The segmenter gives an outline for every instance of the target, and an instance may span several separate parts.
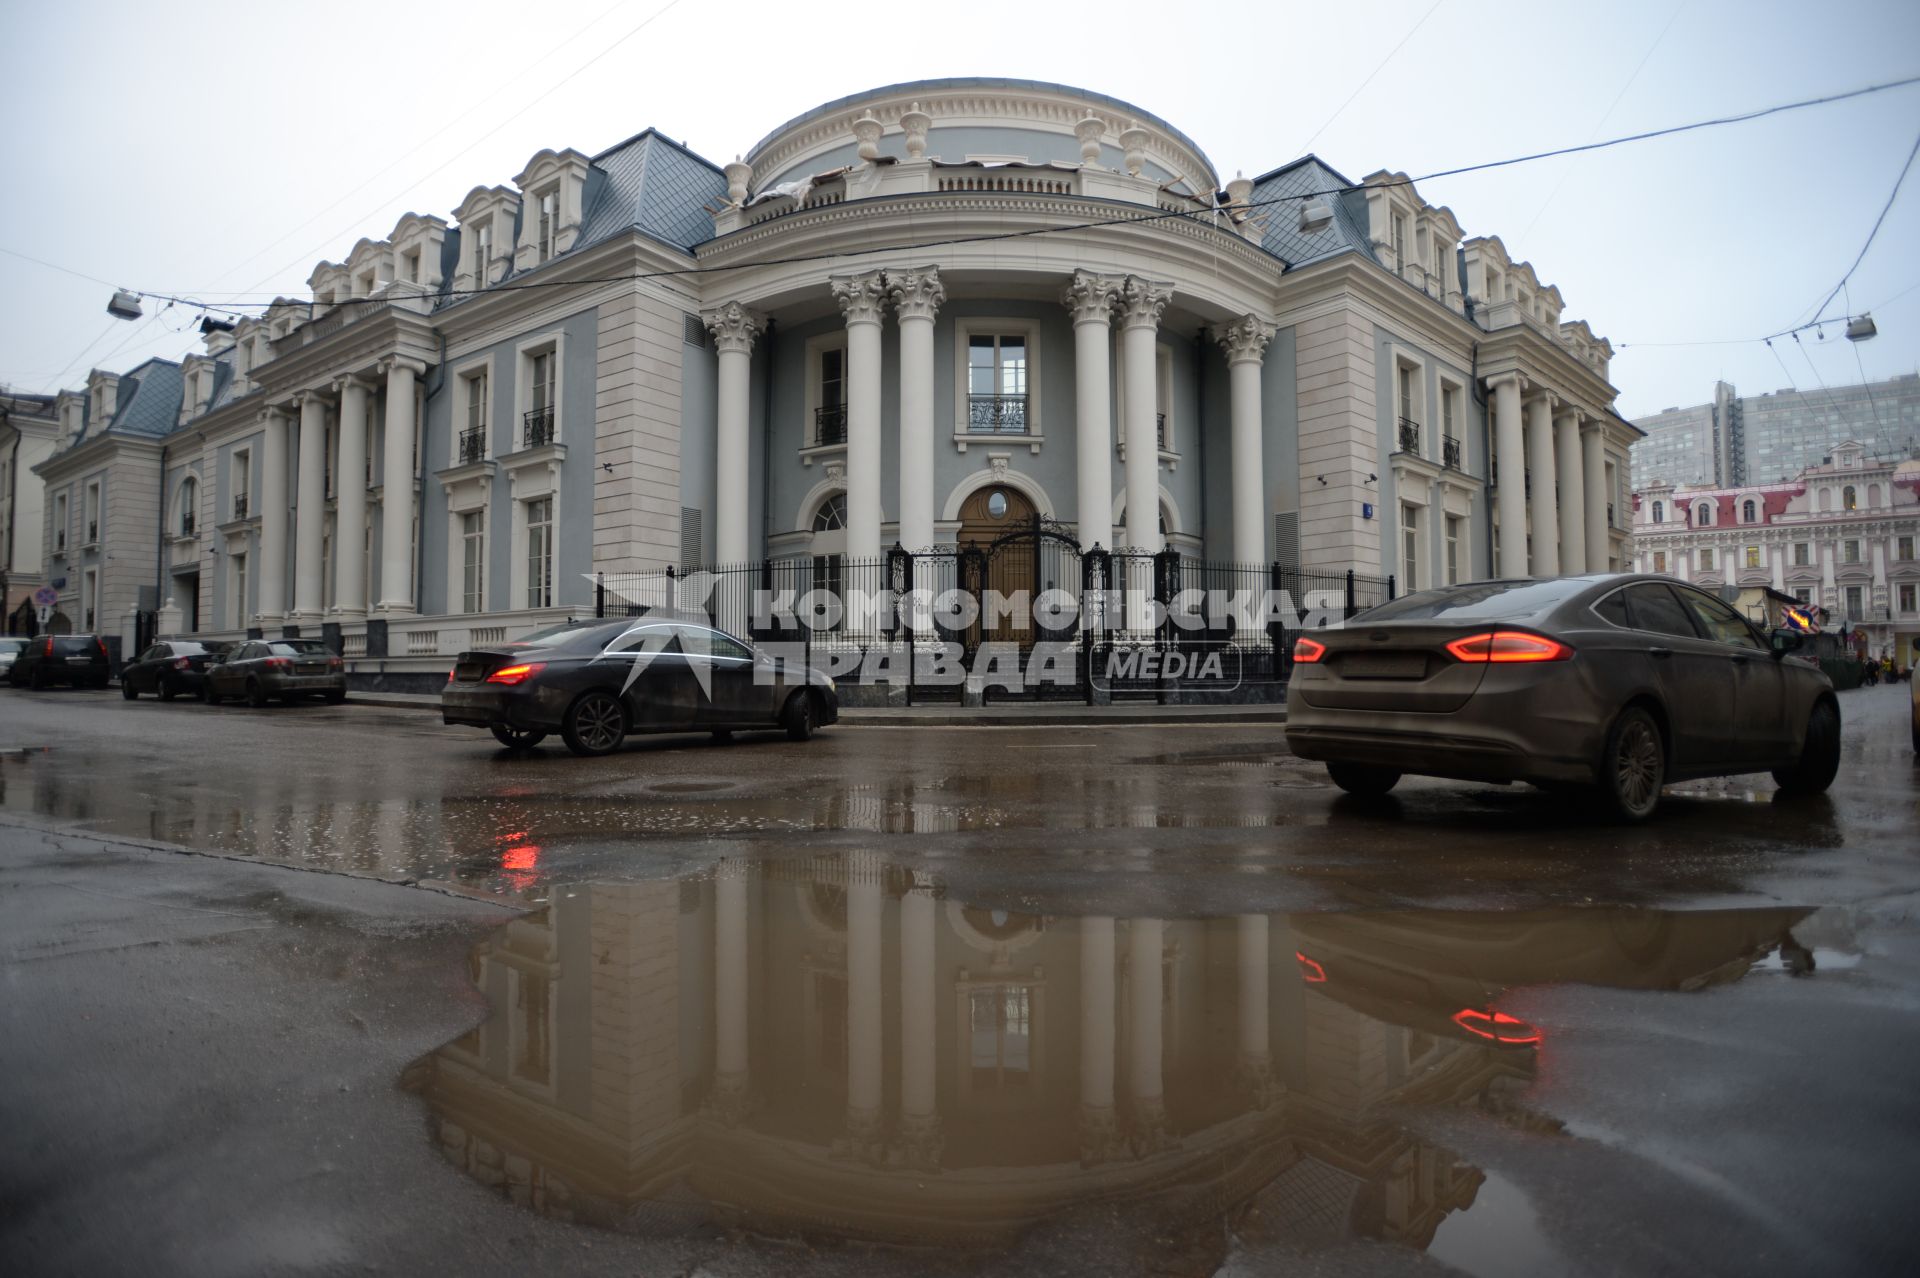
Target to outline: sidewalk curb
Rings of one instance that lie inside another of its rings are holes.
[[[1126,708],[1095,707],[907,708],[842,708],[838,727],[1115,727],[1187,725],[1227,726],[1244,725],[1283,726],[1287,717],[1284,705],[1251,706],[1178,706]],[[347,705],[411,710],[431,713],[439,711],[439,698],[389,694],[349,694]]]

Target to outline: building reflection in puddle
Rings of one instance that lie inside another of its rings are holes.
[[[942,1246],[1005,1247],[1045,1221],[1094,1208],[1115,1212],[1151,1247],[1180,1250],[1179,1268],[1210,1270],[1234,1247],[1308,1247],[1359,1237],[1426,1247],[1443,1221],[1465,1211],[1449,1234],[1472,1233],[1483,1174],[1414,1134],[1395,1116],[1409,1108],[1472,1107],[1542,1131],[1557,1125],[1519,1107],[1544,1032],[1501,1011],[1500,995],[1515,985],[1564,980],[1670,991],[1734,980],[1785,945],[1805,909],[1688,912],[1606,909],[1473,913],[1422,911],[1171,919],[1023,915],[957,901],[930,877],[857,853],[773,863],[724,862],[710,879],[560,888],[547,908],[510,923],[473,954],[473,976],[494,1009],[487,1022],[409,1069],[447,1158],[528,1208],[587,1224],[649,1230],[715,1221],[758,1231]],[[1517,1214],[1497,1207],[1478,1217],[1496,1233]]]

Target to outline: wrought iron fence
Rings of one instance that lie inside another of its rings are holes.
[[[1442,454],[1443,466],[1448,469],[1457,470],[1462,469],[1462,448],[1460,439],[1450,435],[1444,435],[1442,441]]]
[[[240,520],[248,517],[249,507],[249,499],[246,493],[237,493],[232,498],[233,519]]]
[[[995,434],[1024,435],[1028,433],[1027,395],[968,395],[968,432],[976,434]]]
[[[845,405],[819,406],[815,410],[813,447],[844,444],[847,438],[847,409]]]
[[[485,460],[486,449],[485,426],[476,426],[463,431],[458,435],[458,464],[465,465]]]
[[[1398,451],[1415,456],[1422,456],[1421,437],[1421,424],[1406,417],[1400,417],[1398,421]]]

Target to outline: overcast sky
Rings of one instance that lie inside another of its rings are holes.
[[[316,261],[343,258],[360,235],[384,236],[407,209],[446,217],[472,186],[508,182],[542,146],[594,152],[652,126],[722,163],[792,115],[847,93],[907,79],[991,74],[1065,82],[1128,99],[1189,133],[1222,172],[1257,174],[1311,149],[1352,179],[1385,167],[1413,175],[1785,102],[1920,73],[1920,3],[1479,4],[1471,1],[1199,7],[1164,3],[899,5],[692,0],[577,3],[88,4],[0,0],[0,43],[10,52],[0,90],[0,153],[10,190],[0,209],[0,247],[113,283],[222,301],[300,295]],[[1625,416],[1705,401],[1721,377],[1748,394],[1912,373],[1920,362],[1920,173],[1912,176],[1851,285],[1852,311],[1873,310],[1882,336],[1858,346],[1837,338],[1776,354],[1747,339],[1807,319],[1859,251],[1920,130],[1920,85],[1751,123],[1421,184],[1424,198],[1451,206],[1467,235],[1497,234],[1619,351],[1612,370]],[[127,368],[150,354],[176,358],[199,345],[191,313],[118,325],[103,313],[109,288],[0,252],[0,381],[36,392],[80,385],[89,366]]]

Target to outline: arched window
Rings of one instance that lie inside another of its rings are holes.
[[[811,520],[811,589],[825,592],[836,598],[842,597],[845,589],[846,517],[846,497],[844,493],[835,493],[823,500]],[[833,614],[821,618],[827,629],[838,631],[844,620],[844,611],[836,609]]]
[[[1842,509],[1849,511],[1857,509],[1857,494],[1854,486],[1848,485],[1843,488],[1842,497]]]
[[[1756,502],[1752,499],[1745,499],[1742,508],[1742,520],[1746,523],[1752,523],[1757,522],[1757,509]]]
[[[1652,522],[1655,524],[1664,524],[1664,503],[1656,501],[1652,505]]]
[[[1711,526],[1713,522],[1714,510],[1712,504],[1703,502],[1696,507],[1696,526]]]
[[[834,494],[821,503],[815,514],[811,531],[818,533],[845,531],[846,526],[846,500],[844,494]]]
[[[175,532],[181,536],[194,536],[196,527],[197,501],[197,481],[193,476],[189,476],[182,481],[178,491],[174,523]]]

